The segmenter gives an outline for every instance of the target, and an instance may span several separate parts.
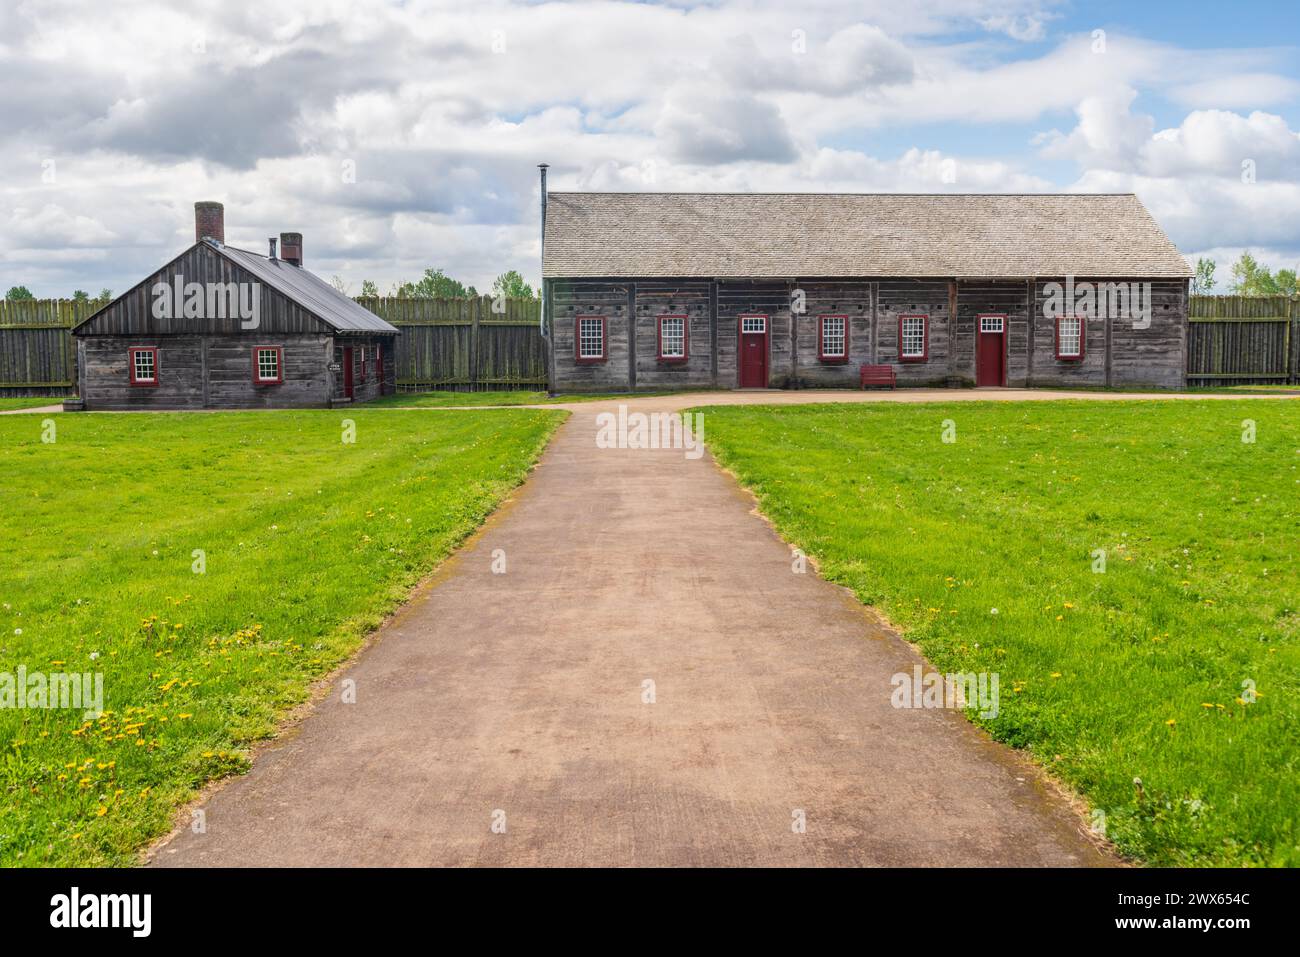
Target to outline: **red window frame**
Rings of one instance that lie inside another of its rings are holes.
[[[1074,315],[1070,316],[1058,316],[1055,321],[1055,357],[1058,361],[1075,362],[1083,360],[1086,352],[1087,318],[1083,315]],[[1061,322],[1067,319],[1075,319],[1080,323],[1079,350],[1077,354],[1063,354],[1061,350]]]
[[[689,357],[689,317],[684,314],[665,314],[657,317],[656,325],[657,333],[657,359],[661,362],[686,362]],[[683,325],[682,350],[681,356],[666,356],[663,352],[663,322],[667,319],[680,319]]]
[[[929,357],[928,348],[929,314],[901,314],[898,320],[898,340],[897,345],[898,359],[899,363],[916,362],[927,362]],[[909,319],[921,319],[923,323],[923,349],[921,355],[903,355],[903,329],[904,321]]]
[[[575,319],[575,345],[574,350],[575,362],[581,364],[593,364],[606,362],[608,357],[608,326],[605,315],[577,315]],[[581,353],[581,325],[584,320],[598,320],[601,324],[601,355],[597,357],[591,356],[584,357]]]
[[[134,387],[157,387],[159,383],[160,368],[158,358],[158,347],[128,347],[128,368],[130,385]],[[136,354],[145,352],[152,354],[153,365],[153,378],[148,380],[137,379],[135,359]]]
[[[253,346],[252,351],[253,383],[257,385],[283,384],[284,361],[283,356],[283,347],[270,345]],[[259,354],[263,351],[274,351],[276,355],[276,368],[277,374],[275,378],[263,378],[260,373]]]
[[[847,314],[826,314],[818,316],[818,353],[819,361],[829,364],[843,364],[848,362],[850,345],[850,321]],[[843,321],[844,327],[843,340],[844,338],[843,354],[828,355],[825,351],[825,323],[826,319],[838,319]]]

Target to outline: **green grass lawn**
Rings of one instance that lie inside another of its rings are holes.
[[[761,499],[762,508],[788,540],[818,560],[823,576],[852,588],[862,601],[881,608],[942,672],[998,672],[1001,714],[981,723],[998,739],[1029,752],[1104,815],[1105,832],[1126,855],[1157,865],[1300,865],[1300,649],[1300,406],[1287,401],[1217,401],[1008,403],[704,408],[709,448]],[[956,426],[956,442],[941,442],[944,419]],[[1255,443],[1242,443],[1245,419],[1255,421]],[[1104,572],[1093,571],[1099,549],[1105,551]]]
[[[82,710],[0,709],[0,865],[130,864],[139,848],[168,830],[172,815],[205,781],[246,768],[250,743],[271,733],[288,708],[307,699],[310,685],[357,649],[363,637],[521,481],[564,413],[542,411],[476,411],[433,417],[366,409],[337,412],[89,415],[56,415],[57,441],[43,443],[40,421],[28,416],[0,417],[0,629],[0,672],[103,672],[105,715],[85,721]],[[355,423],[355,443],[343,443],[343,420]]]
[[[62,406],[63,397],[0,397],[0,411],[17,410],[50,406]]]

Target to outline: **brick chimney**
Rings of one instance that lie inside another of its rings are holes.
[[[301,233],[295,232],[281,232],[280,237],[281,259],[295,266],[301,267],[303,263],[302,250],[303,237]]]
[[[200,241],[206,238],[212,239],[224,244],[224,209],[222,203],[209,201],[195,202],[195,219],[196,241]]]

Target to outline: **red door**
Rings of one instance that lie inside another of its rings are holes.
[[[739,351],[739,387],[744,388],[766,388],[768,384],[768,318],[764,316],[741,316],[740,320]]]
[[[976,383],[979,386],[1005,386],[1005,316],[980,316],[978,329]]]
[[[343,348],[343,366],[344,388],[345,397],[351,399],[354,395],[353,372],[353,348],[349,346]]]

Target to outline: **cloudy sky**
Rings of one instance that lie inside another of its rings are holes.
[[[1280,3],[1055,2],[1051,0],[718,0],[712,3],[432,2],[222,0],[221,4],[86,0],[3,0],[0,20],[0,289],[23,283],[40,297],[128,287],[193,241],[193,201],[224,201],[227,242],[260,251],[281,230],[302,231],[308,268],[352,284],[374,279],[383,291],[433,265],[483,289],[506,268],[539,276],[536,163],[550,162],[552,190],[1136,191],[1186,255],[1217,258],[1221,277],[1243,247],[1274,267],[1300,263],[1300,16]]]

